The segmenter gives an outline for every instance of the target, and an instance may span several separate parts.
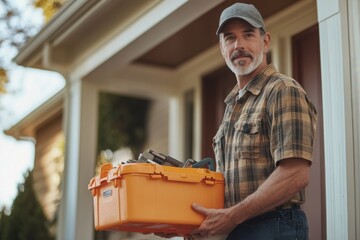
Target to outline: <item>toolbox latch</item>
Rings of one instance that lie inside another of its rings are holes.
[[[150,174],[150,178],[153,179],[160,179],[164,176],[160,173],[153,173],[155,174]]]
[[[211,178],[204,178],[204,183],[208,185],[215,185],[216,182],[215,179]]]

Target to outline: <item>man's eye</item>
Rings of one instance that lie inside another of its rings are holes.
[[[226,42],[234,40],[235,37],[233,36],[227,36],[226,38],[225,36],[225,41],[228,41]]]

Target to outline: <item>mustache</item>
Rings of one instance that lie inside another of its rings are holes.
[[[230,57],[230,58],[232,61],[237,58],[242,57],[248,57],[252,59],[253,59],[252,54],[248,52],[245,50],[239,49],[241,50],[237,50],[232,53]]]

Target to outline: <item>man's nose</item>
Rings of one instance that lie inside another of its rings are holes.
[[[243,43],[240,38],[236,38],[235,42],[234,43],[234,49],[236,50],[240,49],[244,49]]]

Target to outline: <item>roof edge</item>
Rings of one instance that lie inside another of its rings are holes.
[[[36,128],[55,115],[59,113],[63,110],[64,96],[64,88],[57,93],[41,105],[12,126],[12,127],[3,131],[6,135],[11,136],[18,140],[33,138],[35,133]]]
[[[26,65],[26,61],[44,45],[58,30],[62,25],[63,27],[66,23],[70,24],[75,21],[82,16],[84,12],[86,12],[101,1],[95,0],[78,0],[74,1],[71,1],[64,5],[44,27],[34,36],[27,41],[20,49],[17,55],[12,59],[19,65]]]

